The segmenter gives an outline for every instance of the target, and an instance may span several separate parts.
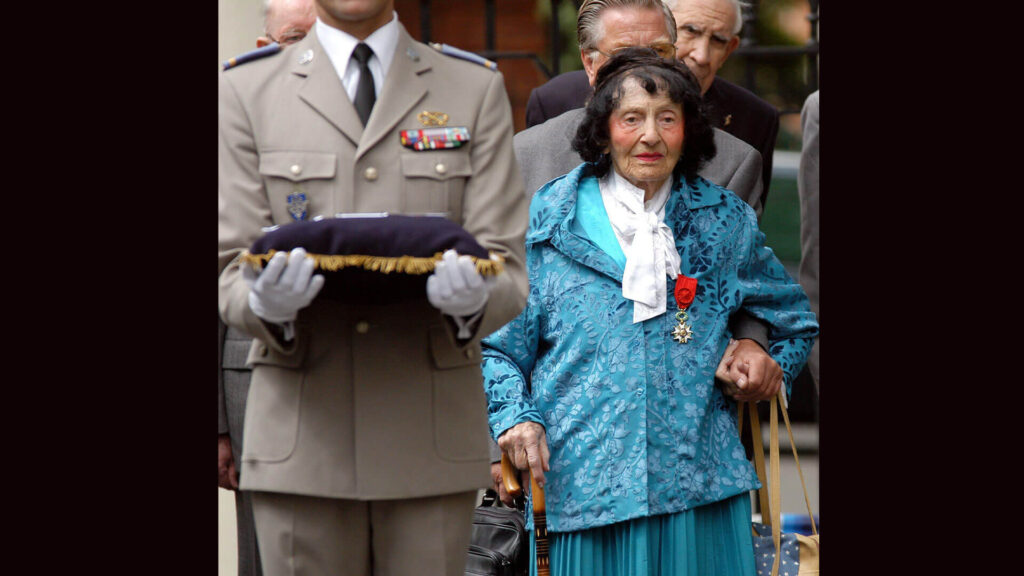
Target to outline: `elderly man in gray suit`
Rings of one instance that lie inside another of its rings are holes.
[[[658,0],[587,0],[580,6],[578,18],[578,34],[581,58],[589,81],[593,85],[597,71],[615,50],[631,46],[648,46],[668,57],[675,57],[676,26],[672,12]],[[513,141],[527,192],[531,194],[553,178],[563,175],[583,161],[571,147],[571,140],[584,114],[584,108],[576,108],[517,134]],[[722,130],[715,129],[716,157],[700,171],[701,176],[734,192],[751,205],[759,217],[763,210],[760,200],[763,185],[761,177],[762,159],[756,149]]]
[[[633,46],[647,46],[666,57],[675,58],[676,26],[672,12],[658,0],[585,0],[578,11],[578,36],[582,61],[589,80],[593,84],[598,70],[616,49]],[[571,148],[571,141],[584,115],[584,109],[579,107],[516,134],[513,143],[527,192],[530,196],[547,182],[568,172],[580,164],[583,159]],[[765,325],[741,312],[733,320],[732,332],[736,341],[727,349],[716,373],[724,388],[738,400],[748,400],[751,394],[782,379],[781,367],[766,353],[767,329]],[[698,172],[701,176],[736,193],[761,216],[762,161],[758,151],[741,140],[716,128],[713,137],[718,154]],[[495,489],[506,503],[512,503],[501,482],[500,451],[496,444],[491,442],[492,473]]]

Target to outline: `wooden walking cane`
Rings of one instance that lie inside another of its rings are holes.
[[[531,491],[536,553],[537,576],[549,576],[550,572],[549,549],[546,526],[545,501],[543,489],[538,486],[531,473]],[[517,470],[512,464],[507,454],[503,453],[501,461],[502,478],[505,490],[514,498],[522,496],[523,491],[518,478]]]

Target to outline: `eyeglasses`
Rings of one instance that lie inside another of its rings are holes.
[[[290,30],[292,31],[285,32],[280,39],[276,39],[268,34],[268,37],[271,41],[276,42],[283,47],[301,40],[306,36],[306,32],[301,30]]]
[[[674,45],[670,43],[656,43],[646,46],[624,46],[612,50],[610,54],[597,50],[596,51],[608,58],[610,58],[615,55],[628,48],[649,48],[656,52],[660,58],[674,59],[676,55],[676,49]]]

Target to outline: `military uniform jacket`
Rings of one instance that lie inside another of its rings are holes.
[[[528,205],[512,148],[513,120],[501,74],[414,42],[401,25],[395,54],[365,130],[315,32],[281,52],[222,73],[220,84],[219,203],[220,313],[225,322],[255,336],[248,360],[254,369],[245,417],[240,488],[358,500],[430,496],[489,486],[486,405],[482,388],[479,340],[518,315],[525,302],[524,238]],[[261,227],[292,222],[287,197],[298,189],[308,196],[308,216],[377,212],[412,214],[446,212],[488,249],[505,257],[505,270],[493,288],[473,339],[456,343],[452,325],[424,298],[390,305],[360,306],[319,297],[298,313],[295,340],[283,342],[248,306],[248,288],[235,257],[261,235]],[[457,149],[416,151],[401,146],[399,130],[424,128],[417,116],[423,111],[448,113],[448,127],[467,127],[471,142]]]

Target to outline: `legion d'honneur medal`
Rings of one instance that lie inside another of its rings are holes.
[[[681,274],[677,277],[674,294],[679,309],[676,314],[677,324],[672,331],[672,336],[677,342],[685,344],[692,339],[693,335],[692,328],[688,322],[688,315],[686,310],[693,300],[697,286],[697,279],[687,277]]]

